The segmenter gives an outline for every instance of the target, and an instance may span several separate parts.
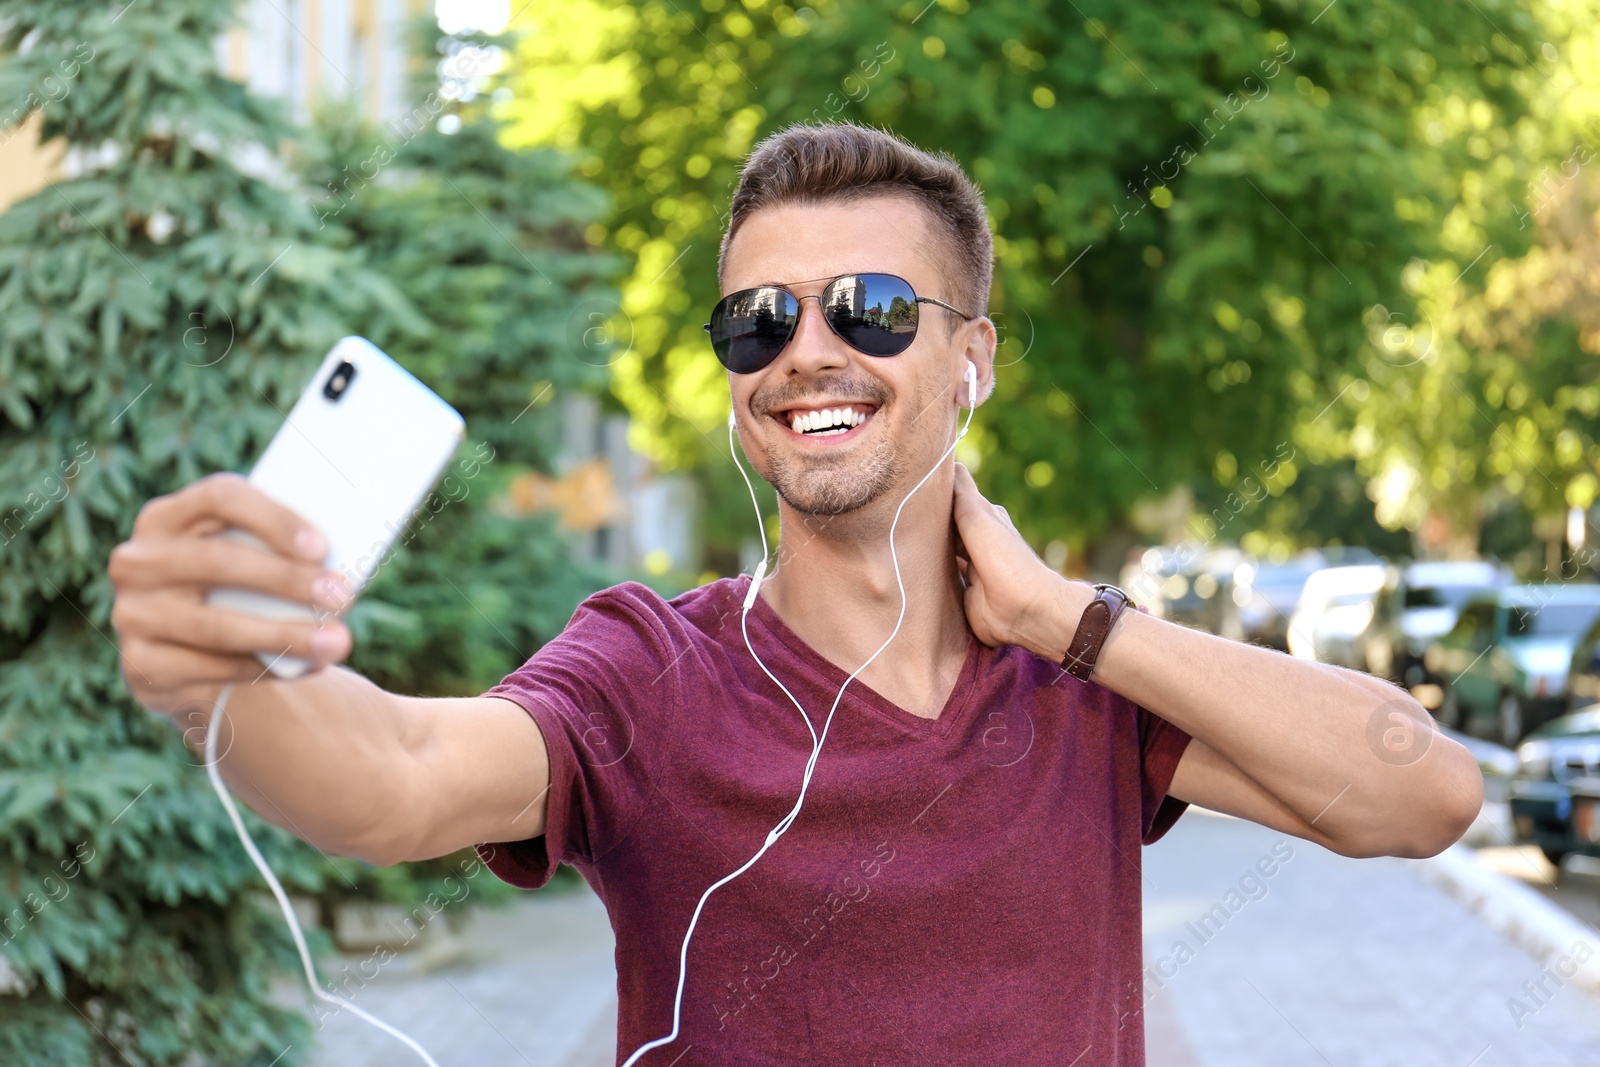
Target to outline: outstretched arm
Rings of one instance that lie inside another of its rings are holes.
[[[349,592],[320,587],[319,579],[338,579],[312,562],[325,556],[325,545],[296,542],[305,522],[235,474],[213,475],[143,507],[130,539],[115,548],[107,566],[116,591],[111,620],[118,633],[123,676],[139,704],[178,723],[191,747],[201,750],[215,700],[225,684],[234,684],[218,739],[219,771],[243,800],[264,817],[327,851],[383,864],[438,856],[478,842],[519,840],[544,833],[548,756],[540,730],[516,703],[496,697],[426,698],[395,695],[336,663],[349,652],[351,637],[342,623],[262,619],[205,602],[210,587],[242,587],[306,604],[330,615],[345,604]],[[317,668],[294,680],[280,680],[263,670],[252,649],[268,649],[310,659]],[[210,535],[229,526],[252,532],[271,549],[264,551]]]
[[[1432,856],[1458,840],[1481,809],[1483,783],[1475,759],[1465,748],[1433,729],[1429,714],[1405,692],[1372,676],[1228,640],[1131,610],[1123,613],[1101,651],[1092,678],[1192,735],[1168,791],[1177,798],[1267,825],[1350,856]],[[969,625],[985,644],[1017,644],[1059,664],[1093,592],[1089,585],[1063,578],[1041,562],[1012,526],[1004,509],[983,499],[965,466],[956,464],[954,515],[967,556],[959,565],[967,582],[966,605]]]

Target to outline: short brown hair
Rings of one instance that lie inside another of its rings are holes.
[[[719,282],[733,237],[752,212],[785,203],[849,201],[875,195],[906,195],[927,208],[937,222],[937,237],[948,246],[950,256],[937,258],[936,267],[948,290],[942,297],[969,314],[986,315],[993,268],[993,241],[981,192],[952,157],[942,152],[932,154],[889,132],[853,123],[793,124],[759,142],[744,165],[731,204],[728,227],[717,258]]]

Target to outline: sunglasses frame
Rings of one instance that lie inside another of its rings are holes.
[[[823,313],[822,317],[831,332],[855,352],[875,358],[891,358],[904,353],[904,348],[900,352],[881,355],[862,351],[841,334],[827,314],[824,298],[836,283],[844,279],[871,276],[885,277],[901,283],[912,295],[912,304],[928,303],[949,311],[968,321],[978,318],[936,298],[918,295],[910,282],[900,276],[881,271],[855,271],[828,278],[813,279],[789,284],[802,286],[826,281],[821,293],[797,296],[788,285],[761,285],[734,292],[722,297],[713,308],[712,318],[733,299],[751,293],[769,290],[778,290],[785,293],[799,305],[806,299],[816,299]],[[771,365],[793,339],[801,312],[796,310],[796,322],[783,342],[766,362],[749,371],[735,371],[723,364],[731,373],[756,373]],[[920,329],[921,319],[919,314],[906,349],[913,343]],[[709,334],[713,323],[707,322],[702,328]]]

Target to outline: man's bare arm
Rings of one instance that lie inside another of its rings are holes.
[[[1193,735],[1168,789],[1173,796],[1289,832],[1348,856],[1431,856],[1458,840],[1481,808],[1483,782],[1475,759],[1464,747],[1434,730],[1427,712],[1404,691],[1370,675],[1224,639],[1134,611],[1125,611],[1102,649],[1092,678]],[[1060,661],[1092,592],[1087,585],[1059,579],[1051,609],[1038,613],[1034,651]]]
[[[1433,856],[1460,838],[1480,810],[1483,784],[1475,759],[1465,748],[1434,730],[1426,711],[1403,690],[1360,672],[1308,661],[1183,627],[1136,611],[1124,611],[1101,651],[1091,678],[1192,735],[1169,788],[1171,795],[1310,839],[1348,856]],[[1093,591],[1088,584],[1065,579],[1043,563],[1020,536],[1002,507],[984,499],[964,465],[956,462],[953,511],[964,553],[955,562],[966,587],[964,605],[970,627],[988,645],[1015,644],[1060,664]]]
[[[331,666],[294,680],[239,684],[231,693],[218,739],[219,771],[237,797],[263,817],[330,854],[352,856],[380,865],[441,856],[476,843],[519,840],[543,834],[549,762],[541,733],[522,707],[500,698],[415,698],[389,693],[347,667]],[[175,716],[190,746],[202,752],[210,706]]]
[[[308,530],[303,521],[234,475],[217,475],[145,505],[129,540],[116,548],[107,567],[117,591],[111,619],[119,635],[123,675],[133,696],[147,709],[175,720],[190,745],[200,752],[216,697],[225,684],[233,683],[218,741],[219,769],[232,789],[259,814],[326,851],[383,864],[442,855],[473,843],[522,839],[543,833],[549,762],[541,733],[523,709],[499,698],[416,698],[393,695],[337,663],[351,647],[349,633],[334,616],[349,594],[325,585],[331,575],[309,561],[322,558],[323,546],[298,539]],[[330,614],[321,622],[261,619],[205,603],[205,591],[218,585],[247,588],[305,603]],[[315,669],[292,681],[265,674],[252,649],[271,649],[312,660]],[[271,553],[210,535],[229,526],[248,530],[272,548]]]

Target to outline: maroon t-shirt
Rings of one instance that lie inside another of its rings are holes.
[[[872,1064],[1143,1065],[1140,845],[1160,838],[1186,808],[1166,791],[1189,736],[1177,727],[1019,647],[989,648],[969,635],[968,654],[947,704],[933,721],[908,713],[857,680],[850,682],[825,741],[803,808],[791,828],[749,870],[711,895],[691,939],[679,1038],[641,1057],[640,1066]],[[813,740],[794,705],[752,659],[741,634],[740,613],[749,578],[712,581],[668,601],[636,581],[599,591],[580,605],[565,630],[489,692],[525,707],[545,736],[551,771],[544,837],[478,848],[490,870],[515,886],[539,888],[562,862],[577,868],[605,903],[615,934],[619,1005],[618,1064],[643,1043],[670,1033],[682,938],[702,892],[749,859],[796,800]],[[799,700],[818,733],[847,674],[808,647],[759,596],[748,618],[750,639],[766,665]]]

